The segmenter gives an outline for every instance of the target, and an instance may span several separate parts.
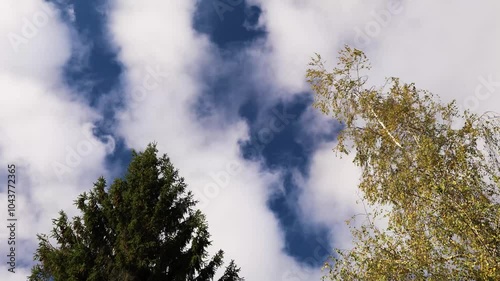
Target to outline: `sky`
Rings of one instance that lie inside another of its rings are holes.
[[[370,84],[380,85],[386,77],[396,77],[439,95],[444,103],[455,99],[460,108],[480,113],[489,110],[500,112],[500,2],[493,0],[464,1],[360,0],[108,0],[1,0],[0,5],[0,165],[0,220],[7,224],[7,165],[16,164],[16,273],[7,272],[8,228],[0,229],[0,280],[25,280],[33,264],[32,257],[37,245],[36,233],[48,233],[59,210],[64,210],[71,216],[77,214],[73,202],[77,195],[90,189],[100,175],[110,181],[124,174],[132,149],[143,150],[149,142],[157,142],[160,153],[167,153],[199,201],[198,207],[206,214],[213,243],[212,252],[223,248],[226,261],[234,258],[246,280],[273,281],[321,280],[321,266],[334,247],[345,249],[351,247],[351,236],[344,222],[353,215],[365,212],[358,202],[362,195],[356,189],[360,174],[350,157],[339,158],[332,152],[341,124],[312,108],[313,95],[305,79],[305,72],[314,53],[320,53],[330,68],[335,66],[338,53],[346,44],[363,50],[371,61]]]

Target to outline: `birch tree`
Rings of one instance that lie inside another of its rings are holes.
[[[387,78],[383,86],[372,86],[368,84],[369,61],[363,52],[346,46],[340,53],[338,64],[331,72],[327,70],[321,56],[317,54],[312,60],[306,74],[315,96],[314,106],[327,115],[339,120],[343,125],[335,150],[339,155],[354,153],[354,162],[362,171],[359,187],[365,201],[375,206],[388,206],[388,211],[377,210],[369,221],[352,229],[354,247],[349,250],[337,250],[337,254],[325,266],[328,272],[324,279],[337,280],[500,280],[500,207],[499,120],[496,114],[489,112],[479,115],[467,111],[459,112],[455,102],[443,103],[432,93],[419,89],[412,83],[405,83],[396,77]],[[373,222],[373,216],[385,216],[388,222],[388,228],[380,229]]]

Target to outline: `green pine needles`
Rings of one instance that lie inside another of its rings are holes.
[[[208,257],[207,248],[211,243],[205,216],[199,210],[195,210],[196,201],[184,182],[166,155],[158,158],[156,144],[150,144],[143,153],[133,152],[133,158],[124,179],[116,179],[108,190],[104,178],[99,178],[91,191],[81,194],[75,202],[81,214],[70,221],[65,213],[61,210],[59,218],[53,220],[53,228],[50,236],[45,234],[38,235],[39,245],[34,257],[39,263],[33,267],[29,280],[34,281],[48,280],[63,281],[110,281],[134,281],[205,281],[212,280],[217,270],[223,263],[223,250],[218,251],[213,257]],[[239,270],[232,260],[220,281],[241,281]],[[56,245],[50,244],[49,238],[56,240]]]

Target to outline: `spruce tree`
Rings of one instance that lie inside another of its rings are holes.
[[[240,268],[237,267],[234,261],[235,260],[232,260],[226,269],[226,270],[224,274],[219,280],[220,281],[244,281],[244,278],[239,277]]]
[[[212,280],[217,270],[223,263],[223,251],[219,250],[214,256],[210,257],[207,252],[207,247],[211,245],[207,222],[201,211],[195,209],[196,202],[184,181],[165,154],[158,158],[156,144],[150,144],[143,153],[133,152],[132,160],[124,177],[116,179],[108,190],[105,178],[99,178],[91,190],[80,195],[74,203],[81,213],[70,220],[64,211],[60,211],[58,218],[53,220],[53,228],[50,235],[42,234],[37,235],[39,242],[34,258],[38,263],[33,268],[29,280],[35,281],[44,280],[67,281],[106,281],[110,280],[129,281],[205,281]],[[232,261],[221,280],[241,280],[238,275],[239,270]],[[49,240],[56,241],[54,246]]]

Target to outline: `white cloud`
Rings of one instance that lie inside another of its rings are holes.
[[[342,159],[336,157],[332,150],[336,143],[331,142],[323,145],[315,154],[312,160],[311,170],[311,174],[306,184],[303,197],[301,198],[303,208],[307,211],[306,216],[317,222],[331,225],[338,223],[342,223],[354,213],[359,213],[363,212],[363,208],[361,204],[355,204],[361,198],[356,189],[361,173],[359,169],[354,167],[352,155],[342,157]],[[332,212],[321,212],[327,208]]]
[[[403,77],[405,81],[416,82],[417,87],[427,89],[441,96],[445,102],[456,98],[458,104],[477,112],[482,112],[486,110],[494,110],[499,111],[500,97],[500,55],[497,50],[500,46],[500,20],[497,15],[500,5],[498,1],[485,0],[472,3],[468,1],[446,1],[442,2],[420,1],[412,1],[407,3],[403,14],[397,23],[389,27],[383,39],[378,41],[376,48],[368,49],[369,56],[373,58],[374,69],[379,75]],[[478,92],[479,102],[477,106],[473,106],[464,104],[467,98],[475,95],[476,89],[482,82],[481,77],[486,78],[493,75],[496,83],[492,90],[479,88]],[[492,92],[486,99],[488,91]]]
[[[291,94],[308,88],[304,80],[305,69],[314,52],[319,52],[327,61],[329,66],[333,66],[336,60],[338,50],[345,44],[355,45],[366,51],[374,66],[373,76],[378,81],[387,76],[400,76],[409,81],[417,82],[421,87],[429,89],[446,98],[459,98],[461,104],[466,97],[474,94],[480,78],[495,75],[500,78],[498,63],[500,58],[497,51],[500,43],[500,19],[495,15],[500,7],[499,1],[489,0],[475,2],[465,1],[449,1],[439,2],[406,0],[353,1],[351,5],[346,6],[346,1],[341,0],[295,1],[266,1],[254,0],[250,3],[261,5],[263,12],[259,23],[269,32],[267,41],[261,46],[256,46],[261,59],[263,68],[272,68],[274,76],[269,77],[277,87],[287,89]],[[499,94],[481,100],[481,107],[475,109],[491,108]]]
[[[0,174],[5,178],[7,164],[16,164],[16,215],[18,219],[16,231],[17,247],[17,262],[31,262],[36,245],[36,233],[48,233],[52,224],[51,219],[56,217],[60,209],[69,210],[69,214],[74,213],[73,201],[79,193],[90,188],[99,175],[106,174],[103,161],[106,151],[105,145],[97,140],[89,131],[90,125],[100,117],[65,87],[61,80],[62,68],[71,55],[70,31],[59,19],[53,6],[42,0],[23,2],[9,0],[0,2],[0,34],[5,35],[0,38],[0,103],[2,107],[0,114],[0,131],[2,135],[0,142],[0,163],[4,170]],[[25,279],[28,268],[20,268],[18,263],[16,275],[9,273],[3,261],[0,270],[0,279],[4,280]],[[23,39],[20,45],[12,45],[11,34],[15,34]],[[65,168],[64,173],[57,173],[52,166],[56,163],[61,163]],[[0,195],[1,206],[6,206],[7,197],[5,189]],[[9,234],[4,227],[0,232],[2,242]],[[7,209],[1,211],[0,220],[7,221]],[[1,243],[1,253],[7,253],[7,243]]]
[[[373,220],[373,216],[374,208],[365,201],[362,194],[357,187],[361,178],[361,169],[353,164],[354,154],[346,155],[336,154],[331,151],[338,142],[326,142],[313,154],[309,178],[304,180],[302,187],[302,195],[299,201],[299,206],[302,211],[303,220],[312,225],[321,225],[333,230],[329,238],[334,248],[348,249],[352,247],[352,237],[346,221],[351,219],[355,216],[354,220],[351,220],[351,225],[356,226],[367,222],[368,219]],[[387,220],[379,217],[374,222],[381,230],[387,226]]]
[[[260,172],[258,164],[247,162],[240,158],[238,141],[248,138],[248,128],[244,122],[238,122],[231,125],[203,127],[196,121],[192,106],[205,85],[199,82],[199,74],[207,69],[219,67],[212,53],[213,49],[206,37],[194,32],[191,21],[196,1],[144,1],[139,7],[131,0],[115,1],[110,22],[110,29],[115,43],[120,49],[119,57],[127,69],[124,84],[130,90],[125,92],[130,106],[119,113],[120,125],[119,130],[126,140],[127,144],[136,149],[143,149],[150,141],[158,141],[160,152],[167,152],[201,203],[202,210],[206,213],[215,249],[222,248],[226,253],[226,260],[234,259],[242,269],[242,275],[249,280],[289,280],[290,276],[282,277],[289,272],[302,272],[302,268],[283,252],[284,242],[277,221],[266,205],[269,191],[268,186],[277,179],[277,175]],[[155,86],[145,87],[148,67],[156,69],[161,74]]]
[[[351,29],[368,18],[371,10],[380,5],[381,1],[357,1],[350,6],[346,6],[346,1],[308,1],[304,0],[292,1],[283,1],[273,0],[267,1],[253,0],[249,2],[261,6],[263,12],[258,24],[269,32],[268,39],[262,44],[255,47],[261,50],[258,59],[263,60],[261,71],[269,71],[266,69],[272,69],[273,76],[268,76],[276,87],[285,90],[289,95],[310,89],[304,79],[306,66],[316,51],[332,62],[336,58],[337,52],[349,35]]]
[[[500,41],[500,19],[497,15],[500,5],[499,1],[489,0],[472,2],[468,1],[392,1],[354,1],[349,5],[343,0],[319,0],[315,1],[299,0],[289,1],[267,0],[254,0],[250,2],[261,6],[263,12],[259,24],[269,32],[264,43],[255,45],[249,52],[255,54],[262,67],[261,71],[272,74],[261,76],[264,83],[291,94],[309,89],[304,76],[310,57],[317,51],[327,62],[327,67],[334,67],[339,50],[346,44],[353,45],[365,51],[372,62],[373,69],[370,73],[371,82],[380,85],[384,77],[397,76],[408,82],[416,82],[417,87],[430,90],[447,101],[457,99],[459,105],[481,113],[487,110],[500,111],[500,56],[498,52]],[[336,158],[330,149],[334,146],[330,143],[314,154],[310,179],[306,180],[301,205],[307,220],[332,226],[360,211],[360,206],[355,204],[357,197],[355,191],[357,170],[351,162]],[[349,244],[349,234],[343,231],[334,233],[337,244]],[[310,131],[323,131],[324,122],[312,122]]]

